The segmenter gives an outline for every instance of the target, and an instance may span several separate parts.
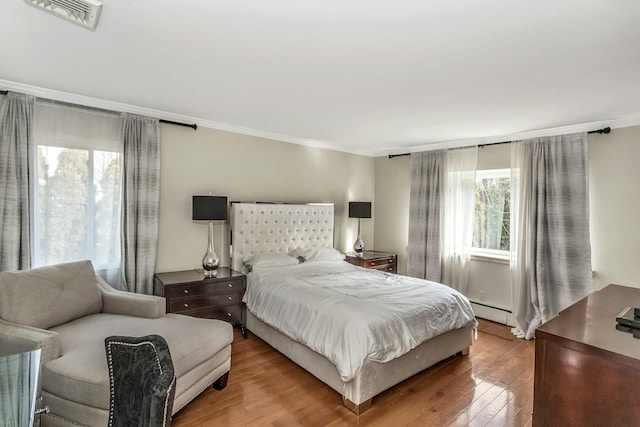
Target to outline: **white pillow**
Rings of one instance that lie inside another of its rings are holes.
[[[244,264],[248,266],[249,270],[252,270],[257,267],[281,267],[295,265],[299,264],[298,259],[283,253],[271,252],[264,252],[266,253],[261,253],[248,257],[243,260]]]
[[[298,248],[295,252],[294,256],[299,257],[303,257],[306,262],[321,261],[335,261],[333,262],[342,261],[345,259],[345,255],[333,248],[318,246],[313,247],[305,248]]]

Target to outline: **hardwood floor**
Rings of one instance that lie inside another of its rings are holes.
[[[358,417],[343,406],[340,395],[253,335],[245,340],[237,330],[232,347],[232,366],[227,387],[221,392],[210,388],[174,416],[172,427],[211,426],[353,426],[530,426],[533,396],[534,342],[521,340],[512,336],[509,327],[480,319],[478,338],[471,347],[469,356],[450,358],[386,391],[374,398],[372,408]]]

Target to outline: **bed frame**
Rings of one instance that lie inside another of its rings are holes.
[[[430,339],[399,358],[383,363],[367,360],[358,376],[349,382],[342,381],[336,367],[322,355],[291,339],[263,322],[247,310],[247,329],[342,395],[344,405],[356,414],[360,414],[370,407],[374,396],[433,365],[453,355],[466,355],[472,342],[472,326],[453,330]],[[320,204],[298,205],[276,204],[231,203],[231,217],[232,267],[239,271],[246,271],[243,259],[256,253],[271,252],[291,253],[299,247],[318,246],[333,247],[334,221],[334,205]]]

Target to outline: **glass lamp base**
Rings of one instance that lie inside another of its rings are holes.
[[[203,258],[202,263],[203,268],[205,277],[215,277],[217,273],[217,269],[219,265],[219,256],[215,253],[213,245],[213,223],[209,221],[209,232],[208,245],[207,250]]]
[[[359,237],[358,237],[354,244],[354,251],[359,254],[361,254],[363,251],[364,253],[364,244],[361,238]]]

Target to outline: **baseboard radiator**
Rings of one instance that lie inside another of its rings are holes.
[[[513,315],[511,310],[506,309],[489,305],[489,304],[472,301],[471,302],[476,317],[511,326],[515,326],[513,319]]]

